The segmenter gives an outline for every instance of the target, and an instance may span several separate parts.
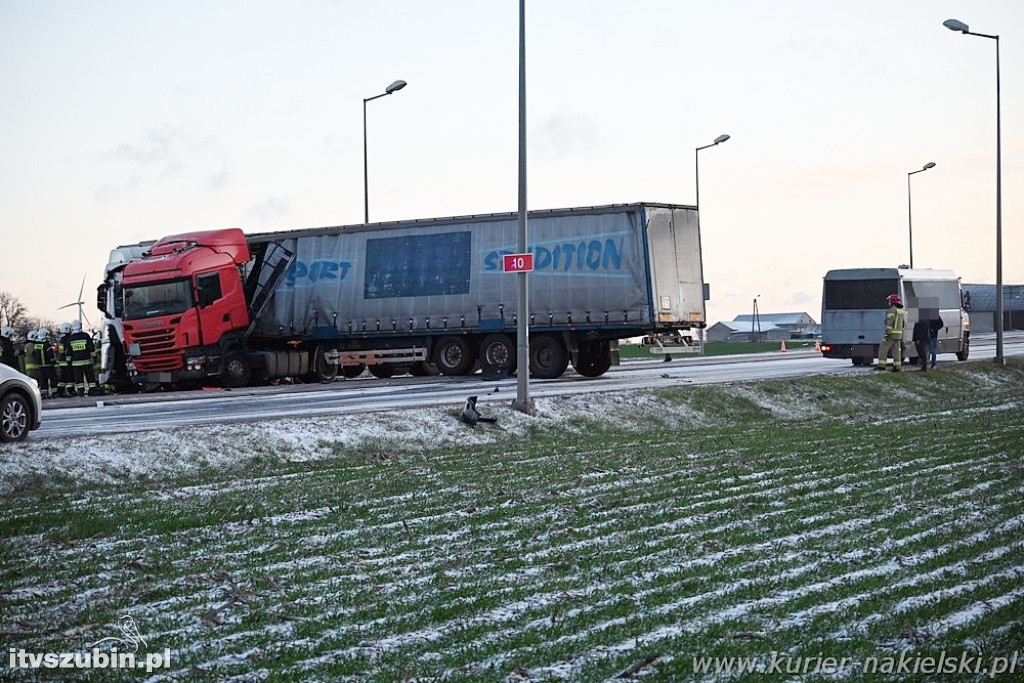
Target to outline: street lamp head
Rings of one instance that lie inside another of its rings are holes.
[[[943,22],[943,26],[953,31],[958,31],[966,34],[969,30],[969,26],[955,19],[949,19]]]
[[[397,80],[386,88],[386,94],[391,94],[406,87],[407,83],[403,80]]]
[[[719,136],[714,140],[714,144],[716,145],[724,142],[731,138],[728,134],[724,134]]]
[[[922,170],[927,170],[932,168],[936,166],[935,162],[929,162],[923,166]]]

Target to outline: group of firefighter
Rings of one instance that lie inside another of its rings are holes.
[[[98,384],[96,367],[100,364],[99,347],[90,334],[82,329],[81,321],[61,323],[57,337],[52,338],[49,330],[44,328],[27,332],[24,344],[18,349],[13,341],[14,329],[6,326],[0,332],[0,360],[36,380],[44,398],[96,395],[105,393]]]

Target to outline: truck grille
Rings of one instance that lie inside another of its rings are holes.
[[[174,350],[174,332],[173,328],[159,328],[161,329],[137,330],[131,330],[131,336],[132,340],[140,345],[140,349],[143,356],[165,353],[170,350]]]
[[[141,372],[167,372],[181,369],[183,365],[181,353],[175,353],[174,327],[167,327],[139,330],[125,325],[126,335],[129,342],[138,344],[141,355],[136,357],[134,361],[137,370]],[[174,355],[167,355],[170,351]]]

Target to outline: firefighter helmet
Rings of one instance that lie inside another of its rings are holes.
[[[901,305],[901,297],[897,294],[893,293],[888,296],[887,301],[890,306],[897,305]]]
[[[8,326],[4,326],[0,331],[0,336],[9,340],[12,336],[14,331],[12,327]]]
[[[27,341],[33,342],[36,341],[36,332],[35,330],[31,330],[27,332],[26,337]]]
[[[71,323],[71,328],[72,332],[77,333],[82,331],[82,325],[80,320],[76,320]]]
[[[36,341],[41,342],[46,342],[50,331],[44,328],[36,331]]]
[[[62,336],[71,333],[72,327],[71,322],[65,322],[60,324],[59,328],[59,332]]]

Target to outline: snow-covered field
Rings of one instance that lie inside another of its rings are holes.
[[[1024,572],[1021,372],[964,369],[948,373],[738,384],[724,387],[541,399],[535,418],[488,405],[498,426],[466,427],[452,410],[425,410],[203,428],[183,432],[34,442],[0,451],[4,550],[0,556],[0,633],[8,647],[32,652],[75,651],[116,632],[117,617],[131,615],[150,650],[171,649],[171,667],[152,676],[180,680],[605,680],[625,672],[652,680],[722,679],[724,674],[694,672],[698,657],[754,657],[764,673],[776,657],[849,658],[846,668],[818,669],[818,678],[859,679],[873,657],[979,655],[970,666],[986,667],[1021,648]],[[773,680],[804,680],[792,672]]]

